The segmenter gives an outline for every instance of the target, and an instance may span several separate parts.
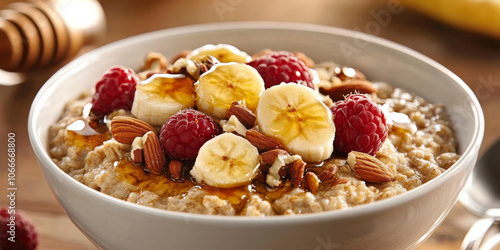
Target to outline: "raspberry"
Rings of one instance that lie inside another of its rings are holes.
[[[105,73],[96,85],[96,91],[92,99],[92,105],[91,112],[96,115],[100,116],[108,114],[114,110],[121,109],[130,110],[133,102],[136,88],[136,84],[140,81],[137,75],[133,70],[118,66],[110,69]]]
[[[345,98],[345,100],[336,102],[331,108],[334,118],[336,133],[334,143],[336,150],[346,153],[353,151],[357,151],[373,155],[380,149],[388,134],[388,129],[385,116],[381,109],[373,102],[369,96],[361,94],[351,94]]]
[[[192,109],[186,109],[178,112],[169,118],[167,122],[162,126],[160,134],[160,143],[168,156],[171,158],[182,160],[194,160],[198,154],[199,149],[205,142],[221,133],[221,130],[217,123],[211,118],[200,111]]]
[[[10,249],[14,250],[19,249],[36,249],[38,242],[38,234],[31,220],[23,213],[18,210],[9,209],[9,207],[4,206],[0,208],[0,249]],[[11,219],[13,215],[15,218],[13,223]],[[9,238],[13,239],[16,242],[12,242]],[[16,233],[13,236],[10,232]],[[10,224],[15,224],[16,225],[8,225]]]
[[[268,88],[283,82],[288,83],[293,82],[302,84],[314,89],[312,72],[297,56],[289,52],[283,51],[272,51],[261,56],[249,63],[249,65],[255,68],[259,72],[265,83],[265,87]]]

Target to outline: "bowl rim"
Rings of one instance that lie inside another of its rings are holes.
[[[45,168],[54,174],[59,175],[74,186],[81,188],[87,193],[101,200],[106,200],[114,205],[126,209],[172,219],[195,220],[200,223],[208,223],[219,222],[252,225],[263,223],[284,224],[295,224],[310,223],[314,221],[322,221],[326,219],[345,218],[379,212],[417,198],[444,184],[450,177],[456,175],[464,165],[464,162],[470,161],[479,150],[484,134],[484,116],[480,105],[475,95],[465,82],[445,67],[428,57],[405,46],[382,38],[352,30],[322,25],[288,22],[246,21],[239,22],[211,23],[174,27],[141,34],[113,42],[93,50],[75,59],[60,69],[51,77],[47,81],[38,92],[31,106],[28,119],[28,129],[30,141],[37,157],[41,168]],[[375,44],[392,49],[421,61],[437,69],[456,82],[469,97],[471,101],[467,104],[471,106],[473,112],[475,129],[471,143],[465,148],[461,157],[456,163],[441,175],[415,189],[393,197],[346,209],[329,211],[291,216],[278,216],[258,217],[207,215],[165,210],[131,203],[108,195],[93,189],[74,179],[59,168],[51,159],[38,137],[38,133],[34,125],[39,118],[36,114],[39,104],[43,100],[46,93],[52,92],[51,87],[55,83],[68,72],[81,68],[87,60],[96,56],[101,53],[152,39],[189,33],[195,33],[228,30],[246,30],[244,29],[273,30],[284,30],[301,32],[306,31],[316,33],[324,33],[351,38],[362,39]]]

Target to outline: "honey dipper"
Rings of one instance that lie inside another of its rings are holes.
[[[7,5],[6,9],[0,10],[0,70],[15,72],[25,72],[50,66],[72,57],[85,45],[95,42],[103,35],[105,27],[105,18],[102,8],[97,0],[31,0],[27,2],[17,2]]]

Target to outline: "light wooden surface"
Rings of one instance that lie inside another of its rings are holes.
[[[282,1],[274,0],[195,0],[191,1],[157,0],[140,1],[136,0],[101,0],[108,22],[108,31],[103,41],[98,46],[130,36],[160,29],[200,23],[259,20],[260,21],[277,21],[300,22],[335,26],[367,32],[405,45],[432,58],[454,72],[465,81],[478,96],[483,107],[486,121],[486,132],[481,153],[500,136],[500,119],[498,115],[500,108],[500,41],[495,40],[451,28],[436,22],[407,9],[380,20],[380,14],[389,9],[385,0],[313,0],[309,1],[295,0]],[[12,131],[16,134],[17,170],[17,202],[18,208],[25,211],[34,221],[40,235],[39,249],[96,249],[72,223],[52,194],[41,173],[30,145],[27,132],[27,118],[31,103],[38,90],[49,77],[64,64],[30,74],[27,82],[14,86],[0,86],[0,152],[1,156],[0,179],[0,203],[6,205],[7,170],[6,166],[7,134]],[[444,222],[435,232],[419,249],[423,250],[438,249],[443,250],[459,248],[461,241],[468,229],[477,218],[465,210],[461,205],[457,204]],[[13,0],[0,0],[0,9]],[[88,46],[81,53],[94,48]]]

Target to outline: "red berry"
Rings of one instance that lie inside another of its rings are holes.
[[[331,108],[334,118],[336,133],[334,143],[335,149],[342,152],[347,153],[351,151],[357,151],[373,155],[380,149],[388,134],[388,129],[385,116],[381,109],[373,102],[369,96],[361,94],[351,94],[345,98],[345,100],[336,102]]]
[[[38,242],[38,234],[36,230],[32,221],[23,213],[18,210],[9,209],[9,207],[4,206],[0,208],[0,249],[10,249],[15,250],[36,249]],[[11,217],[15,217],[15,219],[11,221]],[[16,242],[12,242],[9,238],[15,241]]]
[[[205,142],[221,133],[221,130],[218,124],[211,118],[198,110],[190,109],[186,109],[178,112],[169,118],[167,122],[162,126],[160,134],[160,143],[168,156],[171,158],[182,160],[194,160],[198,154],[199,149]]]
[[[96,85],[96,90],[94,96],[93,94],[91,112],[96,115],[106,115],[117,109],[121,109],[130,110],[133,102],[136,88],[136,84],[140,81],[136,73],[131,69],[118,66],[112,68],[107,71]]]
[[[278,85],[283,82],[288,83],[293,82],[302,84],[314,89],[312,72],[310,70],[298,57],[291,53],[286,51],[272,51],[261,56],[249,63],[253,67],[259,72],[265,83],[265,87],[269,88],[275,85]]]

